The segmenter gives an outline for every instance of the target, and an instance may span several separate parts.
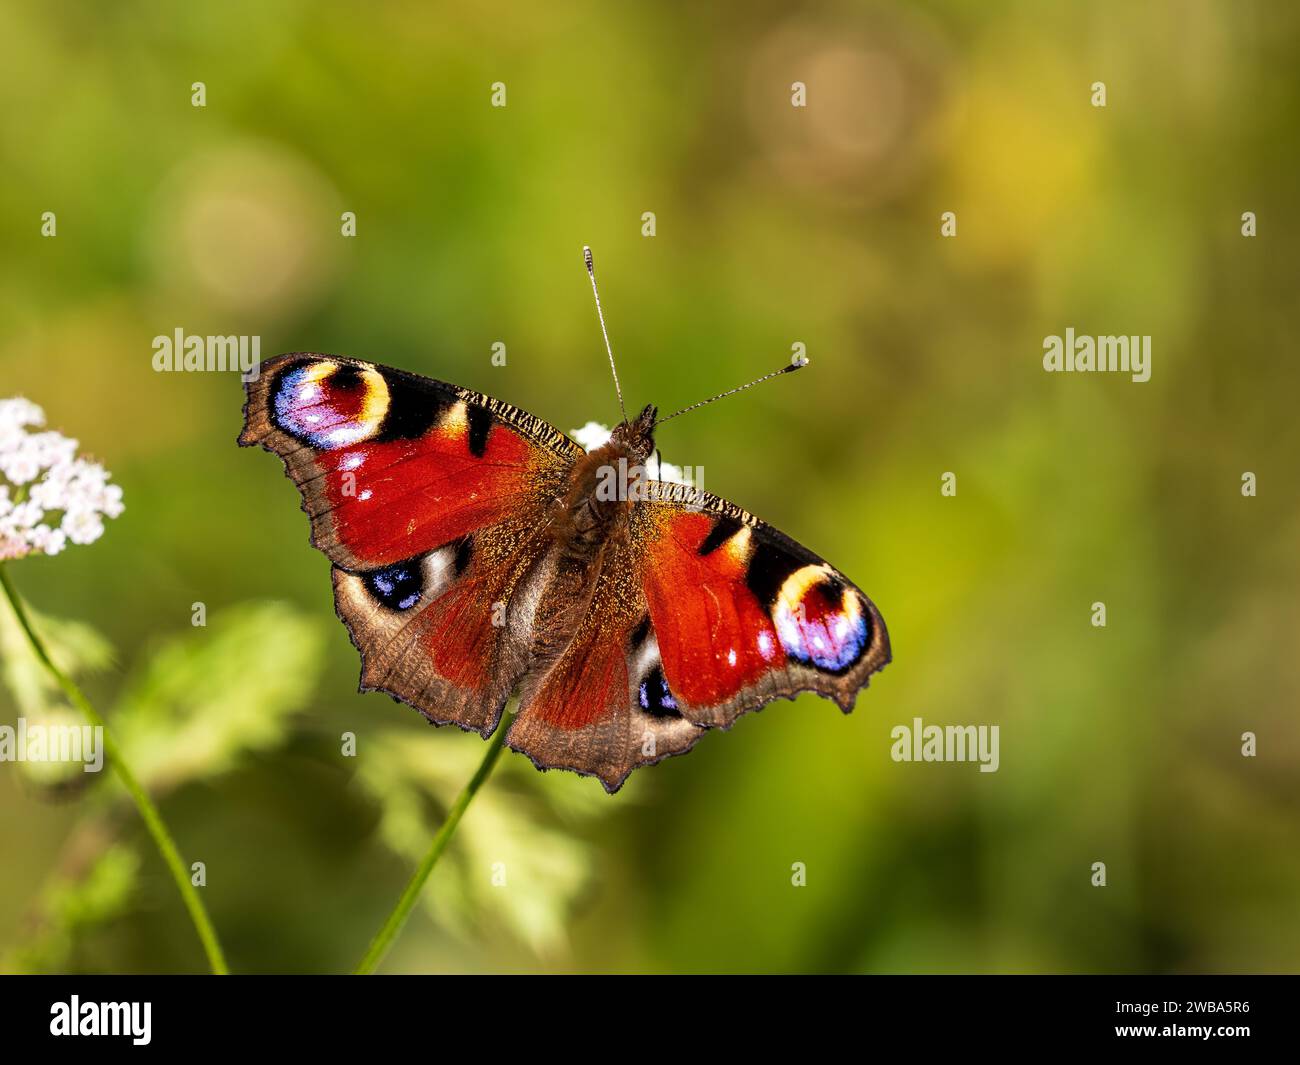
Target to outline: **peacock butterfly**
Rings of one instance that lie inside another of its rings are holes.
[[[491,736],[513,691],[521,697],[505,742],[543,769],[562,768],[597,777],[612,794],[634,769],[686,751],[710,728],[728,728],[740,714],[806,690],[832,699],[847,713],[872,674],[891,661],[887,627],[872,601],[823,559],[732,503],[687,485],[638,477],[634,491],[606,492],[609,470],[643,470],[654,451],[655,406],[617,425],[607,443],[588,452],[559,430],[512,405],[458,386],[356,359],[292,352],[268,360],[247,387],[242,447],[258,444],[280,456],[311,520],[312,543],[330,559],[336,608],[362,658],[361,690],[381,690],[414,707],[430,720]],[[594,267],[584,248],[594,293]]]

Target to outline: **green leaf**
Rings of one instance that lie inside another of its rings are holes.
[[[319,624],[285,603],[248,603],[210,616],[206,627],[196,628],[165,642],[138,673],[128,680],[111,723],[126,756],[149,789],[166,789],[190,780],[225,773],[244,752],[272,749],[283,741],[291,715],[308,701],[322,668],[323,638]]]
[[[537,772],[527,760],[507,754],[492,780],[477,794],[421,900],[436,923],[459,937],[468,938],[494,922],[540,955],[555,955],[568,947],[565,930],[573,902],[591,882],[595,858],[589,843],[571,830],[616,808],[595,782],[567,774]],[[452,730],[424,735],[390,729],[367,741],[358,752],[358,782],[381,805],[380,836],[390,848],[415,864],[422,858],[451,804],[475,771],[483,754],[482,745]]]
[[[23,716],[40,717],[55,709],[68,707],[68,703],[54,680],[33,653],[27,639],[8,606],[4,604],[0,611],[0,649],[3,653],[3,679]],[[93,627],[77,620],[56,618],[39,612],[29,602],[26,607],[32,622],[55,662],[73,678],[109,669],[115,663],[112,644]]]
[[[55,878],[43,892],[39,907],[40,915],[34,932],[26,942],[13,948],[5,960],[3,968],[7,971],[23,973],[57,971],[65,969],[77,939],[88,930],[112,921],[125,912],[137,883],[140,865],[140,857],[131,846],[118,843],[101,852],[84,874],[63,875]]]

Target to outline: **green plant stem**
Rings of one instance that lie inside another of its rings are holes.
[[[385,956],[407,920],[427,880],[455,832],[471,802],[492,771],[503,749],[505,736],[509,728],[508,714],[503,714],[481,763],[452,806],[445,821],[434,837],[429,849],[385,923],[373,939],[366,953],[354,971],[358,975],[372,974]]]
[[[223,975],[229,972],[217,935],[197,890],[191,881],[178,849],[157,808],[130,769],[106,723],[72,679],[56,665],[33,627],[22,600],[11,580],[4,564],[0,562],[0,583],[18,621],[37,657],[72,703],[79,708],[90,723],[101,730],[104,750],[115,772],[134,802],[146,826],[175,881],[206,954],[213,973]]]

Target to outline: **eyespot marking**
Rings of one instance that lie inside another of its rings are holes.
[[[463,544],[450,544],[424,555],[412,558],[360,575],[363,584],[370,596],[383,607],[400,612],[407,612],[440,596],[459,574],[456,561]]]
[[[772,611],[772,618],[782,647],[791,659],[831,673],[843,673],[856,662],[869,642],[870,620],[865,611],[860,596],[826,565],[807,565],[792,572],[780,586]]]
[[[332,450],[357,444],[375,437],[389,409],[390,393],[384,377],[374,369],[341,364],[328,360],[290,366],[278,374],[272,385],[271,417],[276,426],[291,436],[324,450]]]
[[[418,560],[399,563],[365,574],[363,580],[366,589],[377,602],[390,609],[404,612],[416,606],[423,596],[424,576]]]
[[[669,689],[661,667],[656,665],[639,684],[638,697],[640,708],[646,713],[655,717],[681,717],[677,702]]]

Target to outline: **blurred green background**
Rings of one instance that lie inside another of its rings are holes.
[[[632,780],[618,796],[508,753],[466,820],[387,971],[1296,971],[1300,954],[1300,655],[1296,277],[1300,8],[1269,2],[563,4],[9,3],[0,8],[0,395],[26,395],[115,474],[127,506],[99,543],[8,567],[62,654],[117,724],[186,853],[207,866],[205,897],[236,971],[341,971],[355,964],[483,746],[477,737],[427,728],[413,710],[355,691],[359,661],[332,609],[329,571],[276,459],[236,447],[243,391],[235,375],[153,373],[151,340],[158,334],[259,334],[263,354],[314,349],[369,358],[483,390],[568,428],[617,414],[579,249],[592,244],[628,404],[675,408],[779,366],[801,340],[812,367],[664,428],[665,459],[705,468],[705,483],[826,556],[873,596],[889,623],[896,657],[847,718],[812,696],[778,704]],[[113,779],[71,785],[0,765],[0,966],[25,971],[200,971],[204,960],[173,885]],[[1080,333],[1153,335],[1153,376],[1044,374],[1042,339],[1071,325]],[[1001,725],[1001,768],[892,762],[889,730],[912,721]],[[33,671],[6,611],[0,720],[67,713]],[[941,212],[957,212],[957,237],[940,238]],[[791,82],[807,83],[808,107],[791,107]],[[1241,236],[1241,212],[1257,213],[1259,236]],[[1092,602],[1107,603],[1108,627],[1090,625]],[[1258,757],[1241,756],[1242,732],[1258,734]],[[356,212],[356,238],[340,236],[341,212]],[[1106,82],[1108,107],[1090,105],[1092,82]],[[44,211],[57,213],[57,238],[40,236]],[[507,107],[490,107],[491,83],[506,84]],[[1242,497],[1242,472],[1258,475],[1258,497]]]

